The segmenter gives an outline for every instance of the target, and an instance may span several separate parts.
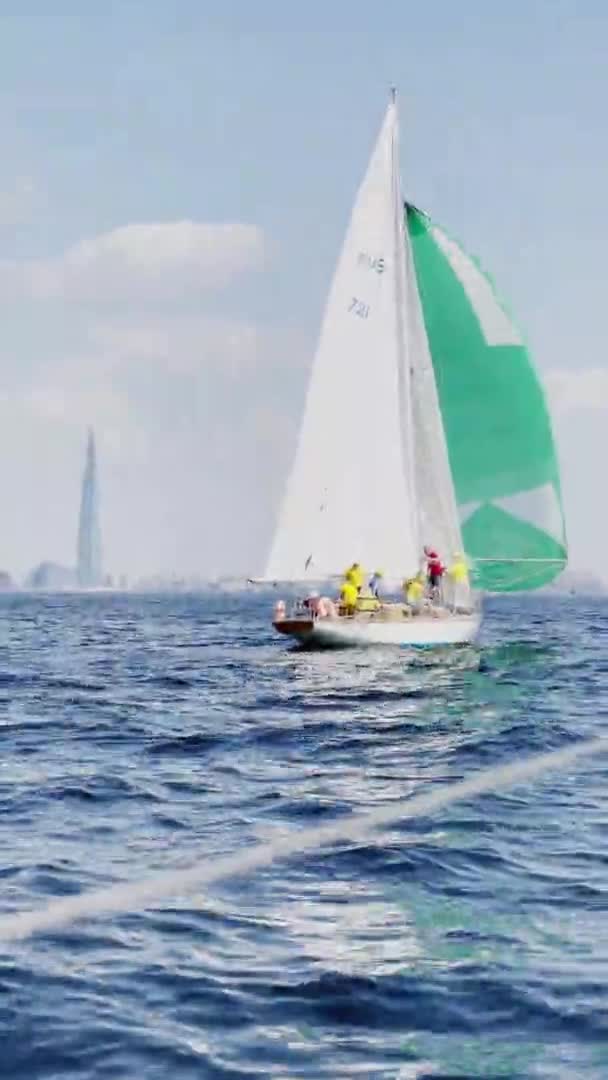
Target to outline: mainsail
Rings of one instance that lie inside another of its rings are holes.
[[[397,117],[395,102],[391,102],[354,206],[331,287],[310,380],[300,438],[265,576],[275,580],[321,579],[342,572],[354,559],[371,569],[379,566],[389,578],[416,571],[420,554],[414,470],[410,367],[407,361],[403,258],[405,229],[400,188]]]
[[[463,543],[475,569],[474,583],[484,590],[507,591],[534,589],[550,581],[566,566],[567,554],[558,465],[551,425],[543,391],[526,347],[490,283],[475,261],[424,214],[407,204],[406,221],[448,447],[449,461],[460,511]]]

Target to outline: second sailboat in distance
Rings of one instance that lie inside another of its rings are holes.
[[[470,256],[424,213],[403,199],[400,178],[397,102],[394,91],[355,202],[330,291],[309,384],[299,439],[265,575],[267,580],[305,584],[333,582],[354,559],[371,571],[382,566],[383,580],[398,583],[420,573],[422,551],[429,546],[448,562],[465,553],[472,573],[456,599],[435,589],[419,603],[395,602],[342,605],[317,597],[289,612],[280,600],[273,619],[276,630],[304,642],[323,646],[381,644],[440,645],[472,642],[480,628],[480,593],[534,589],[551,581],[566,565],[567,553],[558,468],[551,425],[542,387],[524,343],[487,276]]]

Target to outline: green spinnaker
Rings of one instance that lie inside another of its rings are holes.
[[[474,261],[423,213],[407,204],[406,217],[418,288],[437,386],[456,498],[461,511],[463,544],[472,564],[475,587],[489,591],[510,591],[535,589],[551,581],[567,564],[567,550],[557,457],[545,395],[529,354],[489,280]]]

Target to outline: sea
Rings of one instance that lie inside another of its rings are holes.
[[[15,1080],[148,1080],[347,1078],[362,1080],[608,1080],[608,755],[598,755],[508,790],[490,791],[422,818],[398,818],[411,797],[520,758],[606,732],[608,713],[608,600],[576,596],[489,599],[479,645],[455,650],[306,652],[275,636],[269,620],[275,595],[254,590],[240,594],[3,596],[0,605],[0,914],[42,908],[53,901],[202,864],[317,824],[336,823],[391,802],[397,811],[391,827],[304,852],[197,890],[147,902],[0,944],[0,1076]]]

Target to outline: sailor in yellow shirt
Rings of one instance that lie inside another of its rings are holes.
[[[403,584],[403,588],[407,604],[415,608],[419,607],[424,595],[424,583],[419,573],[416,577],[410,579],[406,579]]]
[[[452,601],[453,608],[465,603],[468,590],[469,576],[467,564],[461,552],[454,552],[454,560],[448,571],[448,575],[451,583]]]
[[[454,552],[454,561],[450,567],[448,572],[453,581],[457,583],[464,583],[468,582],[468,568],[461,552]]]
[[[354,562],[345,573],[345,580],[351,582],[357,590],[361,590],[364,580],[364,574],[359,563]]]
[[[345,580],[340,589],[340,600],[346,614],[350,615],[354,614],[357,605],[358,595],[357,589],[351,580]]]

